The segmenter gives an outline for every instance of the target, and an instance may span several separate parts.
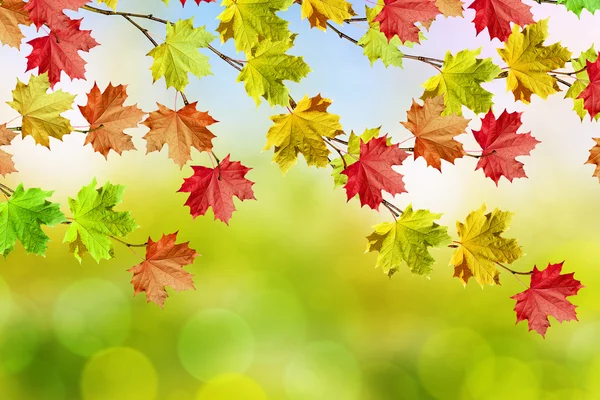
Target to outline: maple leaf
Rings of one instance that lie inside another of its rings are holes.
[[[316,27],[322,31],[326,31],[328,21],[330,20],[342,25],[344,21],[356,15],[352,8],[352,5],[345,0],[303,0],[301,3],[301,18],[303,19],[308,18],[311,28]]]
[[[577,58],[570,61],[574,71],[579,71],[575,75],[576,80],[569,88],[565,95],[565,98],[572,98],[574,103],[573,109],[579,116],[582,122],[587,112],[584,106],[584,100],[578,97],[589,84],[590,80],[587,69],[587,62],[595,62],[598,58],[599,55],[592,45],[588,50],[584,52]],[[593,118],[596,120],[600,119],[600,114],[598,114]]]
[[[553,70],[564,67],[566,62],[570,59],[572,53],[558,43],[547,46],[542,46],[548,35],[548,20],[546,19],[525,27],[521,33],[519,26],[513,26],[513,31],[506,42],[504,48],[498,49],[498,53],[508,66],[507,91],[512,91],[516,100],[520,100],[526,103],[530,102],[532,93],[544,99],[549,95],[559,91],[559,87],[555,78],[547,73]]]
[[[500,236],[508,229],[513,213],[500,211],[497,207],[493,212],[484,214],[486,208],[484,203],[480,209],[472,212],[468,215],[464,224],[457,221],[457,228],[460,240],[456,242],[458,246],[452,257],[451,262],[455,269],[454,274],[465,286],[472,276],[482,287],[487,284],[491,285],[500,284],[499,277],[499,272],[496,265],[503,262],[511,263],[520,257],[523,253],[516,239],[508,239]]]
[[[191,166],[194,172],[192,176],[184,179],[184,183],[178,191],[190,193],[185,205],[189,207],[193,219],[200,215],[205,215],[209,207],[213,208],[214,220],[219,219],[228,225],[229,220],[236,209],[233,202],[233,195],[242,201],[247,200],[256,200],[252,188],[253,182],[244,177],[251,169],[244,166],[238,161],[231,162],[228,154],[215,169],[201,166]]]
[[[95,151],[100,153],[107,158],[109,151],[112,150],[121,155],[124,150],[135,150],[131,136],[124,133],[125,129],[136,127],[145,114],[135,105],[127,106],[123,105],[127,98],[126,85],[111,86],[110,82],[102,94],[96,82],[88,95],[88,101],[86,106],[79,106],[80,111],[91,126],[86,137],[85,144],[91,144]]]
[[[26,43],[33,47],[32,53],[28,56],[27,71],[39,68],[39,73],[48,72],[49,80],[52,88],[56,83],[60,81],[61,72],[63,72],[72,79],[85,79],[85,62],[79,54],[79,50],[86,52],[99,45],[88,30],[80,30],[81,19],[79,20],[70,20],[64,29],[60,28],[55,29],[46,36],[36,38]]]
[[[462,0],[437,0],[435,4],[441,13],[446,17],[463,17],[463,5]]]
[[[375,17],[374,21],[380,22],[380,29],[390,41],[396,34],[402,42],[411,41],[419,44],[419,28],[415,25],[417,22],[428,23],[440,14],[440,10],[437,8],[435,0],[384,0],[384,5],[379,14]]]
[[[593,139],[596,143],[596,145],[590,149],[590,155],[588,159],[585,164],[592,164],[596,165],[596,168],[593,174],[593,176],[597,176],[600,180],[600,138],[593,138]]]
[[[577,96],[577,99],[582,99],[584,102],[584,107],[587,111],[592,119],[596,118],[600,111],[600,62],[597,58],[595,62],[587,61],[586,64],[586,70],[589,80],[587,87]]]
[[[23,7],[27,4],[21,0],[5,0],[0,3],[0,44],[5,44],[11,47],[18,49],[24,36],[19,27],[19,25],[24,25],[28,26],[32,24],[32,22],[29,18],[29,14]]]
[[[481,87],[481,83],[491,81],[497,77],[501,71],[499,67],[492,63],[491,58],[481,59],[475,58],[480,54],[481,49],[475,50],[465,50],[458,52],[454,57],[450,52],[446,53],[444,64],[439,74],[431,78],[424,83],[425,91],[421,99],[443,95],[446,108],[442,115],[456,114],[461,116],[463,105],[478,114],[486,112],[491,108],[493,95]]]
[[[403,44],[397,36],[388,41],[386,37],[380,30],[380,23],[373,21],[378,12],[376,8],[371,8],[366,5],[366,14],[369,25],[369,29],[360,39],[357,44],[363,48],[364,55],[368,57],[372,66],[379,58],[386,68],[391,65],[402,67],[403,53],[397,48]]]
[[[0,253],[6,257],[13,249],[17,240],[21,242],[27,253],[33,253],[39,255],[44,255],[49,237],[41,230],[41,225],[53,226],[65,221],[65,216],[60,210],[60,204],[50,202],[46,199],[52,195],[53,191],[43,191],[38,188],[24,189],[20,183],[14,192],[6,202],[0,203]]]
[[[363,134],[359,136],[354,133],[354,131],[351,132],[348,140],[347,153],[343,155],[343,159],[340,157],[333,159],[330,163],[333,169],[332,175],[334,178],[334,187],[345,185],[347,183],[348,177],[342,173],[344,169],[358,161],[360,153],[360,148],[361,142],[367,143],[372,139],[379,136],[381,127],[371,129],[366,129]],[[391,138],[388,138],[388,144],[391,144]]]
[[[65,29],[69,24],[71,20],[62,10],[77,10],[90,1],[88,0],[29,0],[24,7],[25,10],[29,12],[30,19],[39,30],[46,23],[52,31],[56,29]]]
[[[425,99],[423,106],[419,105],[413,98],[412,108],[407,112],[407,122],[401,122],[403,126],[415,135],[414,156],[415,161],[418,157],[423,157],[429,166],[436,168],[441,172],[441,160],[443,159],[453,164],[455,159],[463,157],[465,154],[462,144],[454,139],[455,136],[465,133],[466,128],[470,120],[458,115],[441,116],[445,109],[443,97],[439,96]]]
[[[12,155],[0,149],[0,175],[5,176],[8,174],[15,172],[19,172],[15,168],[14,163],[12,160]],[[6,128],[6,124],[0,124],[0,146],[9,145],[14,138],[16,137],[17,133],[13,131]]]
[[[441,226],[434,222],[443,215],[432,213],[428,210],[419,210],[413,211],[412,205],[408,205],[396,222],[386,222],[374,226],[375,231],[367,237],[368,241],[367,252],[379,252],[376,267],[381,267],[384,273],[390,277],[399,270],[403,260],[414,275],[429,276],[435,261],[429,253],[429,247],[438,247],[448,244],[452,239],[447,233],[447,227]]]
[[[186,20],[180,20],[173,24],[167,23],[165,42],[151,50],[147,55],[153,57],[154,61],[151,67],[154,83],[164,75],[167,87],[173,87],[179,91],[183,91],[189,82],[188,71],[200,78],[204,76],[212,75],[208,57],[198,52],[198,48],[207,48],[215,36],[206,31],[205,27],[193,28],[193,17]]]
[[[53,137],[62,141],[63,135],[71,133],[72,128],[69,120],[59,115],[71,108],[75,96],[60,90],[47,94],[50,85],[47,72],[38,76],[32,75],[28,84],[25,84],[17,78],[17,85],[12,93],[13,101],[6,103],[22,115],[22,137],[32,136],[36,142],[50,149],[49,137]]]
[[[150,131],[143,137],[147,142],[147,153],[155,151],[160,151],[166,143],[169,147],[169,157],[175,161],[181,168],[191,159],[191,147],[196,148],[199,152],[209,151],[213,148],[212,139],[216,136],[206,127],[218,122],[206,112],[201,112],[196,110],[197,101],[175,111],[170,109],[158,103],[159,111],[151,112],[149,118],[142,123],[149,127]]]
[[[587,9],[593,15],[595,11],[600,10],[600,0],[558,0],[558,4],[565,4],[568,10],[574,12],[579,18],[583,9]]]
[[[132,283],[134,287],[134,296],[145,291],[147,303],[151,301],[163,308],[165,300],[168,296],[166,286],[170,287],[177,291],[188,290],[195,290],[192,274],[184,270],[183,266],[191,264],[198,255],[195,250],[191,249],[188,242],[176,244],[177,232],[167,235],[163,235],[159,241],[155,242],[149,237],[144,261],[127,270],[133,273]]]
[[[540,271],[535,265],[532,273],[530,287],[526,290],[510,297],[517,301],[514,310],[517,316],[517,323],[524,320],[528,320],[528,331],[534,330],[544,337],[550,324],[547,316],[552,316],[560,322],[573,320],[577,321],[576,308],[566,297],[576,295],[580,289],[585,287],[579,281],[574,279],[574,273],[561,274],[562,267],[564,262],[557,264],[548,264],[547,268]]]
[[[497,120],[491,110],[482,121],[481,131],[473,131],[473,135],[483,151],[479,159],[475,170],[483,169],[485,176],[490,178],[498,185],[499,180],[502,175],[511,182],[515,178],[526,178],[527,176],[523,168],[523,163],[517,161],[515,157],[528,155],[540,142],[528,133],[517,134],[517,130],[522,126],[521,113],[515,112],[509,114],[505,109]]]
[[[511,33],[510,22],[523,27],[534,22],[530,6],[526,5],[520,0],[476,0],[468,7],[476,12],[474,19],[475,26],[477,34],[481,33],[487,27],[491,39],[497,38],[504,43]]]
[[[323,138],[332,138],[343,133],[341,124],[339,122],[340,116],[326,112],[332,101],[326,98],[322,98],[320,94],[312,98],[305,96],[291,113],[272,116],[271,119],[274,123],[267,133],[267,141],[264,150],[268,150],[273,146],[275,153],[273,159],[279,166],[283,173],[287,172],[296,162],[298,153],[303,154],[308,166],[313,165],[317,167],[327,167],[329,151]]]
[[[289,106],[289,91],[283,83],[283,79],[298,82],[308,74],[311,70],[301,57],[288,55],[284,53],[293,46],[294,36],[285,41],[275,42],[265,38],[252,50],[237,79],[238,82],[244,82],[244,86],[249,96],[253,98],[258,106],[263,96],[271,106],[278,105]]]
[[[117,4],[118,4],[118,0],[97,0],[99,4],[102,3],[106,4],[106,5],[114,10],[116,10]]]
[[[288,22],[276,15],[276,12],[286,10],[293,2],[293,0],[223,0],[222,5],[226,9],[216,17],[221,21],[216,31],[220,33],[221,41],[224,43],[230,39],[234,40],[236,51],[242,51],[247,54],[251,54],[253,48],[256,48],[263,39],[267,38],[273,43],[282,41],[285,42],[292,35],[288,29]]]
[[[342,173],[348,177],[348,181],[345,186],[348,201],[358,194],[362,206],[367,205],[373,209],[378,209],[383,200],[382,191],[385,191],[392,195],[394,195],[406,192],[401,174],[393,170],[392,166],[398,166],[408,157],[408,153],[398,147],[398,145],[388,145],[386,136],[371,139],[368,143],[361,142],[359,159],[355,163],[347,167]]]
[[[94,178],[90,184],[79,191],[76,199],[69,198],[69,205],[72,215],[72,221],[67,229],[63,242],[69,244],[70,250],[80,262],[87,251],[98,262],[102,259],[109,259],[114,257],[114,248],[111,237],[123,238],[137,227],[129,212],[117,211],[112,210],[122,201],[124,186],[120,185],[113,185],[107,182],[100,188],[96,189],[96,179]]]

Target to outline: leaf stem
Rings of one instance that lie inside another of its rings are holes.
[[[146,247],[148,244],[148,242],[141,244],[135,244],[129,243],[114,236],[108,236],[112,239],[128,247]]]

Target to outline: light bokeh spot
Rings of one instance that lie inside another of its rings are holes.
[[[116,347],[102,351],[91,358],[84,367],[81,380],[81,393],[84,400],[151,400],[156,399],[158,383],[157,374],[150,360],[142,353],[134,349],[126,347]]]
[[[238,374],[223,374],[207,382],[199,391],[196,400],[267,400],[267,396],[259,384],[247,376]]]
[[[243,373],[250,365],[254,356],[254,337],[247,323],[239,315],[224,309],[211,309],[199,313],[189,319],[180,332],[178,343],[178,355],[185,369],[197,379],[206,381],[218,375],[226,373]]]
[[[97,279],[91,279],[73,283],[60,296],[54,307],[54,329],[58,339],[65,347],[77,354],[84,356],[89,356],[104,348],[119,345],[125,340],[129,332],[131,323],[131,301],[122,293],[120,289],[110,282]]]

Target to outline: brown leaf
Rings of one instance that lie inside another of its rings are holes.
[[[95,151],[102,154],[106,157],[111,149],[121,155],[123,151],[130,150],[135,150],[131,137],[123,132],[126,129],[136,127],[145,114],[144,112],[135,105],[129,106],[122,106],[127,98],[126,89],[126,85],[112,86],[110,83],[102,94],[96,83],[88,95],[88,102],[86,106],[79,106],[81,112],[90,125],[90,130],[86,138],[85,144],[91,143]]]
[[[593,174],[593,176],[597,176],[600,180],[600,138],[593,138],[593,139],[596,143],[596,145],[590,149],[590,154],[589,158],[586,162],[585,164],[595,164],[596,168]]]
[[[15,48],[19,48],[21,41],[24,37],[18,25],[31,25],[32,21],[30,20],[28,11],[24,9],[26,3],[21,0],[5,0],[0,2],[0,44],[6,44]]]
[[[207,112],[201,112],[196,110],[196,101],[177,111],[168,108],[158,103],[159,109],[151,113],[148,119],[142,123],[149,127],[150,131],[143,137],[147,142],[147,153],[155,151],[160,151],[166,143],[169,147],[169,157],[175,161],[181,168],[191,159],[191,147],[195,148],[199,151],[209,151],[213,148],[212,139],[216,136],[206,127],[219,121],[214,120]]]

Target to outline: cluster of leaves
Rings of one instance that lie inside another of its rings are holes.
[[[384,192],[392,196],[407,192],[402,175],[396,170],[409,158],[423,158],[428,166],[442,172],[442,160],[451,163],[466,156],[478,160],[475,167],[496,183],[527,177],[523,163],[516,158],[529,155],[539,142],[529,132],[521,133],[521,112],[492,112],[493,95],[481,85],[496,79],[506,79],[506,88],[518,102],[529,103],[534,94],[544,99],[564,88],[580,118],[600,119],[600,58],[593,46],[576,58],[558,42],[547,46],[548,20],[535,21],[530,6],[522,0],[473,0],[467,7],[475,11],[473,21],[477,35],[486,30],[491,38],[500,42],[499,54],[505,65],[495,65],[490,58],[479,58],[481,49],[447,52],[442,60],[405,53],[425,39],[425,32],[438,17],[462,17],[466,5],[460,0],[382,0],[365,9],[365,17],[358,17],[348,0],[223,0],[215,34],[194,25],[193,18],[172,22],[155,16],[117,11],[118,0],[98,0],[110,9],[97,8],[85,0],[0,0],[0,42],[18,49],[24,37],[18,25],[33,25],[47,33],[27,42],[32,48],[25,71],[34,71],[27,84],[18,80],[10,105],[22,119],[21,127],[0,126],[0,146],[8,145],[19,131],[48,149],[52,140],[74,132],[86,134],[85,143],[107,158],[111,151],[117,154],[136,149],[126,130],[142,124],[149,129],[145,136],[147,152],[159,151],[167,144],[169,157],[181,168],[192,161],[192,149],[210,154],[214,166],[192,166],[193,175],[185,178],[179,192],[190,193],[186,203],[193,218],[206,214],[211,207],[215,218],[228,223],[235,209],[233,199],[254,200],[253,182],[245,178],[250,169],[227,156],[220,160],[213,151],[211,125],[218,122],[207,112],[198,111],[196,102],[190,103],[184,93],[191,74],[199,78],[213,74],[209,59],[203,52],[212,52],[239,72],[237,79],[256,104],[285,107],[287,112],[273,116],[265,148],[274,150],[273,159],[284,173],[295,165],[300,153],[309,166],[332,167],[335,186],[344,186],[349,201],[357,196],[361,205],[377,210],[383,205],[393,215],[394,221],[379,224],[368,238],[368,251],[378,252],[377,264],[390,277],[405,263],[414,274],[428,276],[435,262],[428,248],[448,245],[456,249],[451,261],[455,275],[465,286],[471,277],[482,286],[499,284],[500,266],[513,274],[531,274],[531,286],[515,297],[518,320],[529,319],[529,327],[545,335],[549,314],[561,321],[576,319],[575,307],[565,299],[582,287],[570,274],[560,275],[562,264],[551,265],[543,271],[516,272],[501,263],[514,263],[523,254],[515,239],[502,238],[513,214],[497,210],[485,214],[485,207],[469,214],[464,224],[458,222],[458,241],[451,242],[446,229],[435,222],[441,215],[426,210],[400,209],[384,198]],[[302,57],[290,54],[297,36],[280,14],[294,7],[313,29],[331,31],[360,48],[373,65],[378,59],[386,66],[402,67],[404,60],[423,62],[437,71],[424,85],[423,95],[413,103],[403,124],[415,143],[409,147],[401,147],[379,128],[367,129],[363,134],[345,133],[339,116],[329,111],[332,101],[318,94],[295,102],[284,82],[300,82],[311,70]],[[87,104],[77,107],[90,126],[86,131],[75,130],[62,113],[72,108],[75,96],[53,87],[64,78],[85,79],[85,61],[80,55],[99,46],[89,30],[81,29],[82,19],[71,19],[64,10],[91,12],[124,18],[147,37],[152,46],[147,55],[152,58],[151,78],[179,92],[185,105],[177,110],[158,103],[156,111],[144,112],[135,105],[127,105],[126,86],[109,84],[103,91],[95,83],[87,96]],[[6,215],[4,255],[11,251],[18,238],[29,252],[43,253],[47,239],[39,225],[69,224],[65,240],[78,260],[88,251],[95,260],[113,258],[112,239],[133,247],[121,239],[136,227],[129,214],[111,210],[120,200],[123,188],[107,184],[98,190],[94,181],[69,202],[73,217],[67,220],[56,205],[47,201],[49,191],[2,188],[7,200],[1,215]],[[178,290],[194,288],[190,274],[181,269],[198,255],[185,244],[176,245],[176,233],[146,243],[146,260],[133,268],[135,293],[146,291],[147,299],[163,306],[166,284]],[[548,3],[562,4],[579,16],[584,8],[593,13],[600,8],[597,0],[544,0]],[[367,32],[357,40],[347,35],[334,25],[367,22]],[[211,44],[219,38],[222,44],[231,40],[243,59],[226,56]],[[455,137],[471,133],[482,150],[470,155]],[[17,172],[9,153],[0,149],[0,175]],[[159,43],[138,20],[164,25],[164,42]],[[600,179],[600,137],[586,162],[597,165],[594,174]],[[464,107],[481,116],[481,129],[468,130],[470,120],[463,117]],[[7,209],[26,200],[28,207],[9,213]],[[195,7],[215,0],[194,0]],[[25,217],[31,226],[25,230],[20,222]],[[572,71],[559,71],[570,64]]]

